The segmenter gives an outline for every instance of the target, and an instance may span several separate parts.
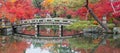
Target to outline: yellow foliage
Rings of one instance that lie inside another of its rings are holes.
[[[14,3],[15,2],[18,0],[9,0],[9,1]]]
[[[47,0],[48,3],[51,3],[55,0]]]
[[[47,7],[51,5],[52,4],[54,0],[44,0],[42,3],[43,8],[44,7]]]

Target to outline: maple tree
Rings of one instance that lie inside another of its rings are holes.
[[[20,20],[23,19],[29,19],[34,17],[34,14],[38,13],[39,12],[41,13],[39,13],[40,15],[41,17],[45,17],[47,13],[51,14],[51,15],[55,13],[54,11],[56,11],[56,14],[61,17],[67,17],[69,14],[72,18],[76,17],[79,17],[81,19],[85,19],[86,21],[88,14],[89,16],[88,10],[84,7],[83,7],[85,3],[83,2],[85,1],[79,0],[80,1],[76,0],[77,1],[69,0],[43,0],[43,2],[40,2],[42,3],[38,5],[42,5],[43,9],[39,9],[38,11],[38,8],[33,7],[32,2],[32,0],[13,0],[5,1],[1,0],[0,3],[2,3],[2,7],[0,7],[0,17],[4,16],[10,20],[12,22],[13,22],[18,19]],[[114,2],[112,2],[113,6],[112,8],[111,3],[111,1],[109,0],[100,0],[97,2],[96,2],[97,0],[94,1],[94,2],[91,0],[89,1],[93,3],[90,3],[89,5],[97,16],[100,18],[98,19],[102,19],[103,16],[105,16],[109,19],[113,17],[119,17],[120,15],[119,9],[120,10],[119,6],[120,2],[119,0]],[[80,3],[79,5],[77,4]],[[74,6],[75,8],[72,7]],[[115,9],[115,11],[113,10]],[[114,9],[113,8],[114,6]]]
[[[99,19],[102,19],[103,16],[107,16],[111,11],[112,13],[112,8],[109,1],[105,1],[107,0],[103,1],[102,0],[93,4],[89,4],[89,5],[97,16],[98,16]],[[106,6],[107,6],[107,7],[106,8]]]
[[[76,12],[78,16],[82,19],[87,20],[88,12],[88,10],[84,7],[80,7],[82,8],[79,8]]]
[[[118,17],[120,17],[120,8],[119,4],[120,6],[120,1],[116,2],[114,2],[113,5],[114,8],[113,9],[114,11],[113,16]]]
[[[4,16],[12,22],[16,21],[18,18],[18,20],[25,19],[29,19],[34,18],[34,14],[37,13],[37,9],[33,7],[32,3],[31,5],[32,1],[30,0],[23,0],[25,1],[21,0],[11,0],[7,1],[1,1],[3,2],[2,5],[2,9],[1,7],[2,11],[1,9],[2,13],[1,15]]]
[[[100,0],[100,1],[93,4],[89,4],[89,5],[92,9],[94,12],[99,18],[100,19],[104,16],[106,16],[109,20],[110,16],[111,18],[115,17],[119,17],[120,16],[119,13],[120,15],[119,9],[120,11],[120,5],[119,7],[120,3],[120,0],[112,2],[111,0]],[[113,15],[113,16],[112,17],[112,15]]]

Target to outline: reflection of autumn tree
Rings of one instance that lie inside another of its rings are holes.
[[[41,47],[46,48],[52,47],[56,44],[53,43],[48,43],[46,44]]]
[[[7,53],[23,53],[24,51],[28,46],[28,44],[27,43],[23,41],[24,42],[15,42],[11,44],[7,47],[6,46],[7,50]]]
[[[29,46],[25,41],[17,41],[15,40],[11,42],[9,38],[5,44],[4,42],[4,46],[0,47],[0,53],[24,53],[25,49]],[[1,40],[0,39],[0,41],[1,41]],[[9,43],[9,41],[10,41],[10,42]]]

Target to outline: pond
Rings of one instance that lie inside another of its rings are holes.
[[[94,34],[83,34],[79,36],[75,36],[68,38],[48,38],[50,37],[46,38],[32,38],[28,37],[16,36],[10,35],[12,36],[2,36],[1,34],[0,39],[0,53],[89,53],[95,49],[94,53],[120,53],[120,45],[119,40],[120,42],[120,36],[119,34],[115,35],[111,34],[101,34],[103,35],[99,34],[101,35],[97,34],[96,35]],[[103,37],[105,36],[109,36],[107,38]]]

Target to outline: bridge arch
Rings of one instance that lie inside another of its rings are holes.
[[[58,30],[59,28],[59,35],[57,36],[62,37],[63,35],[63,26],[66,26],[71,24],[77,20],[70,19],[58,18],[40,18],[38,19],[33,19],[23,20],[19,21],[19,24],[16,24],[16,23],[13,25],[15,29],[14,32],[15,30],[17,34],[21,34],[23,33],[18,31],[22,29],[20,28],[23,28],[27,26],[33,26],[35,30],[35,37],[39,36],[40,35],[39,31],[40,33],[40,28],[38,27],[43,26],[51,25],[54,26],[59,26]],[[49,30],[48,29],[48,31],[49,31]]]

